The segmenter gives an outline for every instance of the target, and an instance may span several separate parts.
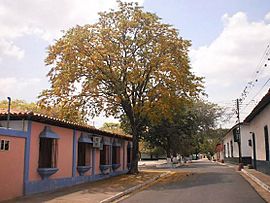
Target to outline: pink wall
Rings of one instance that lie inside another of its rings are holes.
[[[25,138],[20,138],[0,135],[0,140],[2,139],[10,141],[10,150],[8,151],[0,151],[0,161],[1,165],[0,170],[0,201],[16,197],[23,195],[23,182],[24,160]]]
[[[60,170],[50,177],[51,178],[61,178],[72,177],[72,162],[73,140],[73,130],[71,129],[63,128],[55,126],[51,126],[51,130],[55,132],[55,133],[59,135],[60,139],[58,139],[58,149],[57,164],[57,168]],[[30,149],[30,160],[29,175],[29,179],[30,181],[39,180],[41,179],[37,171],[38,166],[39,152],[39,136],[40,132],[44,129],[45,126],[50,126],[40,123],[36,122],[32,122],[31,140]]]

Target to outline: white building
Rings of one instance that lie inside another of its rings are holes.
[[[247,117],[244,122],[249,123],[249,137],[252,147],[252,163],[254,167],[255,168],[260,171],[265,173],[270,174],[270,165],[269,144],[269,134],[268,130],[270,126],[270,88],[268,92],[253,110]]]
[[[238,124],[234,126],[225,134],[225,135],[222,141],[223,148],[223,153],[224,161],[226,162],[239,163],[239,149],[237,140],[234,137],[234,131],[236,131],[239,126]],[[249,127],[246,123],[241,123],[240,126],[241,150],[242,154],[242,161],[245,165],[250,164],[251,164],[251,160],[252,148],[248,145],[248,141],[250,138]]]

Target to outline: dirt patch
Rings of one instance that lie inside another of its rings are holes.
[[[164,176],[166,177],[161,178],[156,182],[159,184],[165,184],[177,182],[181,181],[187,177],[191,175],[193,175],[193,173],[189,172],[170,172],[172,173],[168,176]]]

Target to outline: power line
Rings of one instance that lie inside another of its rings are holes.
[[[254,89],[256,85],[259,81],[259,76],[263,73],[265,69],[268,65],[268,63],[270,60],[269,56],[270,54],[270,43],[268,42],[267,46],[263,53],[259,62],[255,70],[257,70],[253,73],[252,80],[249,81],[242,92],[239,101],[239,106],[241,107],[244,105],[243,109],[242,109],[237,112],[237,110],[236,106],[231,107],[231,104],[229,104],[232,111],[231,113],[228,113],[228,118],[227,122],[228,122],[238,113],[242,113],[252,102],[257,103],[255,100],[255,99],[260,93],[270,80],[270,78],[266,81],[257,93],[252,98],[249,102],[245,103],[244,102],[248,96]]]
[[[254,88],[255,86],[255,84],[257,84],[259,80],[259,75],[260,75],[264,72],[264,68],[267,67],[267,63],[264,61],[268,60],[269,62],[269,58],[268,56],[270,53],[270,45],[269,42],[258,64],[256,69],[257,69],[253,74],[252,80],[248,82],[241,94],[241,96],[239,100],[241,104],[247,97],[249,93],[250,94]]]

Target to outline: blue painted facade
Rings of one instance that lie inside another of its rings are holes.
[[[104,175],[100,174],[101,175],[85,176],[78,176],[69,178],[57,179],[47,179],[39,181],[28,182],[25,187],[25,195],[29,195],[39,193],[41,192],[52,191],[59,189],[84,183],[97,181],[100,180],[109,178],[115,176],[127,173],[128,171],[129,170],[125,170],[123,171],[119,171]]]
[[[116,176],[118,175],[127,173],[128,169],[113,171],[111,167],[110,168],[109,173],[105,174],[97,174],[96,169],[96,158],[97,160],[96,153],[97,148],[92,148],[91,167],[91,175],[80,175],[82,176],[77,175],[77,164],[78,142],[78,132],[81,132],[73,128],[72,149],[72,173],[70,177],[64,178],[52,178],[48,177],[41,180],[35,181],[29,181],[29,176],[31,145],[31,135],[33,122],[29,119],[28,122],[27,131],[23,131],[8,129],[0,128],[0,135],[15,137],[21,138],[25,139],[24,158],[23,183],[23,195],[29,195],[49,191],[54,191],[54,190],[79,184],[89,182],[91,182]],[[109,147],[110,151],[109,156],[109,163],[112,164],[112,143],[114,140],[114,138],[110,138],[110,143],[108,142]],[[123,159],[125,159],[125,152],[123,155]]]
[[[0,134],[8,136],[23,138],[26,138],[28,135],[28,133],[24,131],[15,130],[9,129],[0,128]]]

